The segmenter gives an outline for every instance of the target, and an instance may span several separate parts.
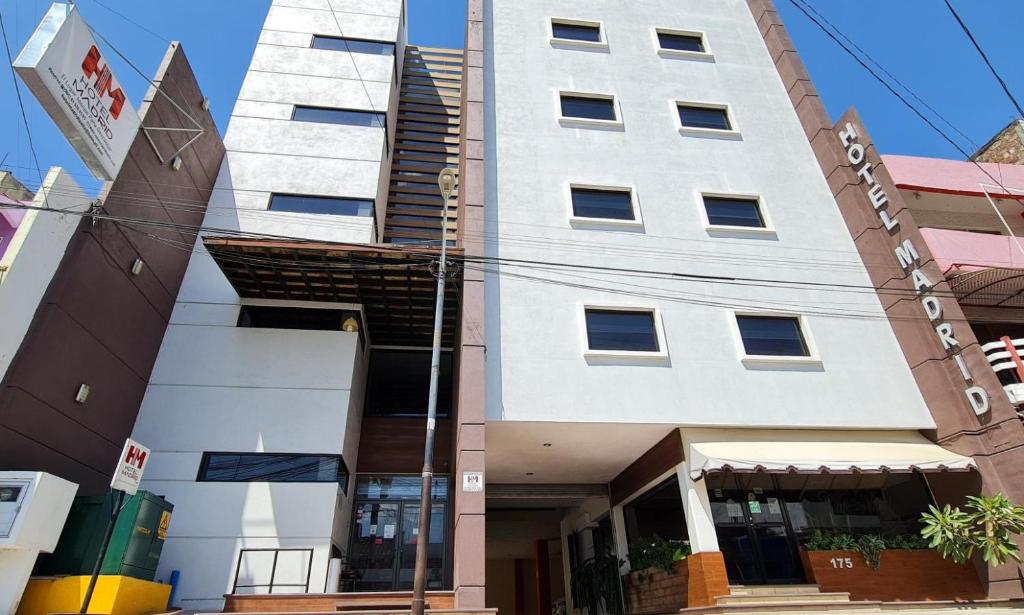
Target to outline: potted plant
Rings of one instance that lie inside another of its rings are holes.
[[[685,541],[666,540],[656,535],[651,538],[643,540],[631,547],[628,555],[631,571],[624,579],[624,590],[628,610],[631,614],[660,613],[678,610],[687,607],[687,599],[688,569],[686,565],[686,558],[690,553],[689,545]]]
[[[973,568],[944,560],[936,551],[929,549],[929,542],[917,534],[886,536],[874,534],[856,535],[848,533],[815,530],[801,547],[801,558],[808,582],[818,584],[824,592],[849,592],[852,600],[910,601],[929,600],[966,600],[984,598],[984,593]]]
[[[1024,507],[1012,505],[1002,493],[991,496],[968,496],[964,511],[947,505],[941,510],[933,506],[929,506],[930,512],[922,514],[923,529],[921,534],[930,541],[929,546],[937,550],[942,556],[961,564],[969,560],[975,551],[980,552],[984,562],[999,566],[1011,559],[1022,562],[1014,537],[1024,533]]]
[[[602,553],[586,560],[573,572],[571,582],[575,600],[590,615],[597,615],[601,613],[608,615],[624,615],[621,584],[619,574],[619,569],[623,562],[610,553]]]

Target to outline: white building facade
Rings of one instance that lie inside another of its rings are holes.
[[[329,559],[347,544],[368,349],[365,331],[342,331],[342,322],[351,317],[361,323],[359,305],[302,301],[241,299],[198,240],[165,337],[133,435],[154,451],[143,486],[178,505],[162,557],[159,576],[167,580],[174,569],[182,572],[177,601],[183,608],[221,609],[225,593],[324,592]],[[405,42],[404,1],[299,2],[273,1],[225,134],[226,155],[203,223],[208,235],[263,234],[313,240],[365,244],[375,241],[386,198],[398,79]],[[293,320],[311,314],[322,324],[296,329]]]
[[[549,596],[571,602],[570,576],[583,560],[606,549],[625,560],[630,549],[656,538],[684,540],[695,554],[722,558],[731,584],[805,583],[797,548],[814,529],[912,533],[928,496],[919,476],[888,471],[972,465],[970,461],[931,444],[919,432],[935,426],[817,160],[748,1],[564,2],[485,2],[486,279],[488,516],[500,514],[492,529],[505,534],[512,513],[546,551],[560,552],[564,571],[553,580]],[[505,545],[488,527],[488,607],[515,608],[506,573],[527,555]],[[811,490],[843,489],[882,503],[852,518],[840,515],[839,490],[826,493],[812,503],[799,498]],[[561,520],[541,530],[521,508],[563,506]],[[607,496],[586,492],[582,485],[608,486]],[[801,473],[838,473],[835,483]],[[845,480],[853,466],[870,479]],[[899,497],[914,503],[908,511],[893,502]],[[825,509],[838,526],[815,516]]]

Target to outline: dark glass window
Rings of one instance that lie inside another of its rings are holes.
[[[273,211],[356,216],[368,217],[373,215],[374,201],[367,199],[339,198],[304,195],[280,195],[274,194],[271,198],[269,209]]]
[[[595,26],[565,23],[552,22],[552,29],[553,37],[559,39],[575,40],[593,42],[601,42],[600,30],[599,26]]]
[[[632,548],[642,541],[650,540],[656,536],[669,541],[688,541],[682,498],[677,477],[673,477],[623,507],[628,545]]]
[[[661,49],[700,52],[704,52],[705,50],[702,37],[698,35],[693,35],[675,34],[659,32],[657,35]]]
[[[358,53],[378,55],[395,55],[395,44],[391,42],[367,40],[315,35],[312,42],[312,48],[317,49],[341,51],[349,51],[353,53]]]
[[[574,216],[622,220],[635,220],[633,212],[631,194],[625,191],[571,188],[571,196]]]
[[[362,329],[360,322],[361,318],[358,312],[341,310],[271,306],[243,305],[240,310],[238,323],[239,327],[286,329],[303,330],[316,330],[341,331],[343,323],[350,317],[355,319],[360,330]]]
[[[429,392],[431,352],[427,350],[395,350],[373,349],[370,359],[365,414],[380,416],[426,416]],[[450,352],[442,352],[440,378],[438,385],[437,416],[448,416],[451,408],[452,386],[452,356]]]
[[[678,107],[679,116],[682,126],[688,127],[727,130],[731,130],[731,124],[725,109],[680,105]]]
[[[301,106],[295,106],[292,119],[298,121],[372,127],[382,127],[386,125],[386,116],[382,113],[369,111]]]
[[[197,480],[208,482],[337,482],[347,489],[348,471],[342,458],[337,455],[286,454],[282,453],[218,453],[208,452],[203,455]]]
[[[709,223],[713,225],[752,227],[765,227],[765,223],[760,211],[757,199],[749,199],[718,197],[707,197],[703,199]]]
[[[562,95],[561,100],[561,110],[564,117],[604,120],[609,120],[613,121],[617,119],[613,100],[609,98],[596,98]]]
[[[659,349],[653,311],[630,311],[586,309],[586,324],[589,349],[596,350],[646,351],[655,352]]]
[[[746,316],[736,316],[740,332],[746,353],[750,355],[785,356],[808,356],[809,352],[801,330],[799,319],[792,317]]]

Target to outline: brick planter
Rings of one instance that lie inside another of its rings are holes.
[[[930,549],[920,550],[886,550],[881,553],[880,566],[877,570],[870,569],[860,553],[849,551],[806,551],[801,549],[800,555],[808,582],[819,585],[822,592],[849,592],[851,600],[904,601],[949,600],[978,600],[986,597],[973,566],[969,564],[959,565],[945,559],[936,551]]]
[[[674,572],[668,573],[660,569],[648,569],[638,572],[631,572],[622,579],[626,610],[629,615],[643,615],[673,612],[687,607],[688,591],[688,567],[686,559],[674,563]],[[643,581],[638,578],[642,573],[645,577]]]

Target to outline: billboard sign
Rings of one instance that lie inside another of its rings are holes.
[[[115,177],[140,127],[140,119],[89,30],[75,7],[54,2],[12,65],[29,89],[58,126],[91,172],[99,179],[110,180]]]
[[[142,475],[150,455],[149,449],[129,438],[127,439],[115,470],[111,484],[112,489],[123,491],[130,496],[135,494],[138,490]]]

